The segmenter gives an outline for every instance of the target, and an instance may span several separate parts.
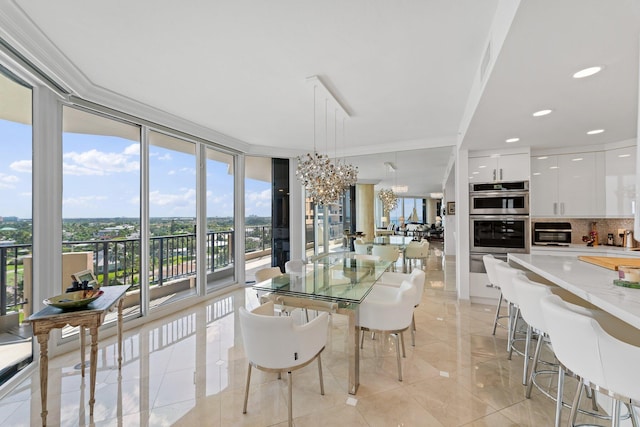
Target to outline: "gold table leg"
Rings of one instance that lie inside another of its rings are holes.
[[[79,325],[80,340],[80,344],[81,364],[81,375],[83,379],[85,376],[85,358],[86,334],[85,327],[81,325],[80,327]]]
[[[41,414],[42,422],[42,427],[46,426],[46,420],[48,412],[47,409],[47,399],[48,377],[48,346],[49,332],[47,331],[37,334],[37,339],[40,346],[40,381],[41,403],[42,410]]]
[[[94,405],[95,401],[95,390],[97,367],[98,334],[98,326],[90,326],[91,343],[90,364],[90,398],[89,402],[90,408],[90,416],[93,416]]]

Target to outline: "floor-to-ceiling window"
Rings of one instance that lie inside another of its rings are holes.
[[[29,363],[32,359],[31,330],[22,323],[32,310],[31,298],[32,232],[32,175],[31,171],[32,159],[32,89],[18,78],[0,69],[0,320],[0,385]]]
[[[125,284],[131,286],[130,291],[138,290],[140,285],[140,127],[108,117],[76,108],[63,106],[63,161],[62,234],[62,278],[59,291],[64,292],[72,283],[71,275],[84,270],[93,270],[99,285],[105,286]],[[140,315],[140,292],[128,297],[126,303],[126,313]]]
[[[245,161],[245,250],[247,260],[263,257],[271,254],[272,230],[272,222],[271,218],[272,208],[272,159],[268,157],[246,156]]]
[[[206,217],[207,231],[206,235],[207,265],[207,290],[214,290],[233,282],[235,278],[234,272],[235,258],[235,253],[233,244],[235,227],[234,218],[235,209],[234,204],[234,170],[234,156],[210,147],[206,147]]]
[[[150,304],[151,308],[171,303],[196,293],[196,257],[197,253],[196,234],[196,143],[155,131],[149,131],[149,215],[150,247],[149,270]]]
[[[32,359],[31,330],[21,322],[31,313],[34,298],[32,292],[32,266],[38,274],[61,268],[61,276],[35,286],[38,300],[66,291],[72,284],[72,274],[89,269],[96,275],[96,286],[131,285],[124,302],[126,319],[161,313],[144,310],[147,302],[153,308],[193,296],[200,290],[199,272],[206,272],[202,294],[236,283],[235,266],[238,256],[233,242],[237,232],[236,179],[237,154],[202,139],[73,97],[62,96],[55,85],[44,87],[38,73],[25,72],[35,83],[32,87],[0,67],[0,199],[0,261],[0,385],[14,372],[29,364]],[[63,340],[52,339],[51,355],[68,344],[78,328],[66,327],[62,333]],[[55,232],[33,234],[32,218],[53,218],[54,227],[38,227]],[[32,258],[33,242],[51,242],[52,247],[40,252],[38,264]],[[6,332],[14,337],[23,354],[10,351]],[[58,201],[45,206],[57,206],[51,213],[38,210],[44,199]],[[255,213],[270,212],[270,196],[266,205],[257,202]],[[32,173],[33,158],[45,166]],[[110,312],[105,322],[113,321],[116,315]],[[38,114],[32,114],[33,103]],[[33,95],[40,102],[32,103]],[[199,217],[204,212],[208,220]]]

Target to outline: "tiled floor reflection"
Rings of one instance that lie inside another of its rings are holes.
[[[433,247],[426,267],[428,284],[423,299],[415,314],[417,326],[416,346],[412,347],[407,336],[406,358],[403,362],[404,382],[397,381],[394,346],[391,340],[378,336],[373,340],[367,334],[361,360],[361,385],[353,403],[347,393],[346,317],[332,314],[329,341],[323,356],[325,395],[320,396],[316,363],[293,374],[295,426],[459,426],[531,426],[552,425],[554,404],[535,390],[532,400],[526,400],[521,382],[522,358],[514,355],[512,362],[506,359],[505,331],[500,329],[495,337],[491,335],[493,307],[457,302],[451,262],[443,263],[441,250]],[[256,293],[246,288],[125,333],[124,364],[121,373],[116,368],[117,349],[112,338],[100,344],[94,419],[89,418],[88,376],[84,381],[76,368],[79,356],[74,352],[52,359],[49,368],[49,425],[146,426],[273,426],[287,425],[286,379],[278,380],[275,375],[253,370],[247,415],[242,415],[243,393],[247,364],[243,351],[237,315],[238,306],[257,306]],[[40,392],[37,371],[0,402],[0,425],[21,426],[40,425]]]

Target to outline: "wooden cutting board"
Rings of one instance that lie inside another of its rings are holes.
[[[580,260],[596,265],[612,270],[618,270],[618,266],[629,266],[640,267],[640,258],[627,258],[615,257],[593,256],[577,256]]]

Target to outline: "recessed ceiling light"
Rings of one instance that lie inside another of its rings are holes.
[[[575,162],[577,161],[581,161],[584,159],[582,158],[574,158],[571,160]]]
[[[500,154],[498,153],[493,153],[495,154],[491,154],[490,157],[491,158],[499,158],[500,156]]]
[[[588,135],[592,135],[599,134],[604,132],[604,129],[595,129],[587,132]]]
[[[534,172],[533,174],[534,176],[538,176],[542,174],[539,172]]]
[[[575,79],[591,76],[601,71],[603,67],[599,66],[594,66],[592,67],[586,68],[577,72],[573,74],[573,78],[577,78]]]
[[[631,154],[621,154],[617,156],[620,158],[626,158],[631,156]]]
[[[560,167],[556,166],[553,166],[549,167],[549,169],[557,169]]]
[[[520,139],[516,137],[517,138],[510,138],[505,140],[506,143],[511,143],[518,142]]]
[[[474,174],[479,174],[479,172],[478,171],[475,171],[471,173],[473,174],[476,175]]]
[[[536,158],[539,160],[543,160],[548,159],[548,156],[541,156]]]
[[[553,111],[550,109],[543,109],[545,110],[540,110],[536,112],[533,113],[534,118],[535,117],[539,117],[547,115],[551,113]]]
[[[486,168],[486,165],[482,165],[478,166],[479,170],[481,168]]]

